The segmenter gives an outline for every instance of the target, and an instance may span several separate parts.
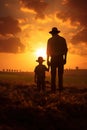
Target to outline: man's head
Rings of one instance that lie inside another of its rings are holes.
[[[51,31],[49,33],[53,35],[53,34],[57,34],[61,32],[55,27],[53,27]]]
[[[35,61],[41,63],[42,63],[46,60],[42,59],[44,58],[40,56],[41,57],[37,57],[39,58]]]

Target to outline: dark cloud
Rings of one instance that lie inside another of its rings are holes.
[[[4,35],[9,34],[13,34],[13,35],[19,32],[21,32],[21,30],[19,26],[18,20],[13,18],[9,16],[5,17],[0,17],[0,34]]]
[[[30,9],[32,9],[37,13],[36,18],[44,18],[45,14],[44,12],[48,4],[46,4],[48,3],[43,0],[20,0],[24,6]]]
[[[71,40],[72,43],[85,43],[86,45],[87,41],[87,28],[83,29],[83,30],[79,32],[75,35],[73,37]]]
[[[7,0],[0,0],[0,17],[4,16],[4,17],[10,14],[11,10],[10,12],[7,6],[8,4]]]
[[[80,41],[83,42],[87,43],[87,36],[86,38],[87,32],[87,1],[85,0],[64,0],[64,2],[62,6],[63,7],[61,11],[57,14],[57,17],[61,18],[64,22],[65,21],[69,19],[70,19],[71,23],[72,24],[76,24],[77,22],[81,25],[78,26],[82,27],[82,29],[78,31],[80,32],[76,34],[75,32],[76,36],[75,34],[74,37],[72,39],[72,43],[79,43]]]
[[[0,52],[12,53],[16,53],[21,52],[19,53],[23,52],[25,47],[21,42],[19,38],[15,37],[18,32],[21,32],[21,30],[19,26],[18,20],[13,18],[9,16],[5,17],[0,17]]]
[[[16,17],[19,13],[18,12],[19,7],[18,3],[19,5],[19,0],[0,0],[0,54],[1,52],[10,53],[17,53],[21,52],[20,53],[24,52],[25,46],[21,43],[20,38],[18,38],[16,37],[18,33],[21,33],[22,32],[20,26],[19,27],[19,22],[17,18],[20,18],[18,17],[20,16]]]
[[[13,16],[18,16],[19,14],[19,0],[0,0],[0,17]]]
[[[4,39],[0,39],[0,52],[11,53],[20,53],[24,51],[25,47],[20,41],[20,39],[15,37],[11,37],[13,38]]]

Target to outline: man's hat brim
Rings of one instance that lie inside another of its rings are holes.
[[[51,31],[48,32],[52,34],[59,33],[60,33],[60,30],[57,29],[57,27],[53,27]]]
[[[48,33],[52,34],[56,33],[60,33],[59,29],[58,31],[51,31]]]

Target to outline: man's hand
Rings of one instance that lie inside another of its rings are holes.
[[[66,63],[66,59],[64,59],[63,62],[64,66]]]
[[[51,66],[51,62],[49,61],[47,61],[47,65],[50,66]]]

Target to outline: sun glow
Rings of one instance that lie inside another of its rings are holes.
[[[41,57],[46,58],[46,49],[44,48],[38,48],[36,51],[36,57],[43,56]]]

